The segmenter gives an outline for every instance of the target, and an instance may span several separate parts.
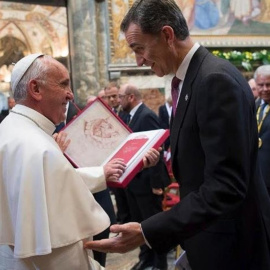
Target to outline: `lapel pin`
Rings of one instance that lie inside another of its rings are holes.
[[[185,99],[186,102],[188,99],[188,94],[186,94]]]

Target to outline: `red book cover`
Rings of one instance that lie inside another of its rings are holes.
[[[146,152],[151,148],[158,149],[165,141],[168,138],[169,134],[169,130],[160,129],[158,130],[154,130],[142,132],[136,132],[129,135],[129,137],[144,136],[148,137],[147,141],[144,138],[144,143],[142,143],[140,148],[139,149],[139,144],[136,144],[137,148],[137,150],[133,156],[131,155],[127,155],[129,156],[125,159],[129,159],[126,170],[122,176],[120,177],[119,181],[113,181],[107,182],[107,185],[111,187],[116,187],[125,188],[128,184],[135,176],[138,172],[142,170],[143,166],[143,162],[142,160]],[[121,152],[121,148],[127,143],[124,143],[116,153]],[[130,139],[126,142],[132,141],[132,139]]]
[[[127,165],[126,170],[117,182],[107,182],[107,186],[125,187],[142,168],[143,164],[142,160],[146,152],[152,147],[157,149],[166,139],[169,135],[169,131],[163,129],[140,132],[132,132],[121,120],[101,99],[98,98],[91,103],[75,118],[64,128],[64,132],[67,133],[67,138],[71,141],[64,154],[72,162],[75,167],[80,167],[103,166],[112,159],[118,157],[124,159]]]
[[[120,149],[111,159],[111,160],[115,158],[122,158],[127,165],[131,158],[135,156],[135,155],[142,147],[148,140],[148,138],[146,137],[144,138],[135,138],[127,141]]]

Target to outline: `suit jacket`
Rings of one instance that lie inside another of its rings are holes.
[[[0,123],[4,120],[5,116],[1,114],[0,115]]]
[[[170,118],[165,104],[159,107],[159,115],[158,113],[159,117],[161,126],[163,129],[169,129]]]
[[[180,186],[180,193],[181,201],[170,210],[154,216],[142,222],[142,229],[147,240],[153,248],[159,251],[167,250],[179,244],[186,250],[189,261],[193,270],[199,269],[216,270],[211,264],[214,260],[226,261],[217,269],[270,269],[269,237],[270,233],[270,203],[265,185],[259,174],[257,163],[257,148],[258,142],[254,98],[246,81],[237,69],[227,61],[213,56],[202,45],[194,55],[189,65],[182,89],[175,116],[171,124],[171,144],[173,173]]]
[[[159,162],[156,166],[151,168],[145,169],[137,174],[129,184],[128,187],[130,189],[135,193],[139,194],[143,194],[152,193],[152,188],[165,188],[170,183],[170,179],[165,165],[161,157]],[[146,131],[150,130],[161,129],[160,125],[159,120],[157,115],[145,105],[141,104],[132,118],[129,125],[130,129],[134,132]]]
[[[68,107],[67,113],[66,124],[70,122],[79,112],[78,108],[71,102],[69,102]],[[57,124],[55,131],[53,132],[56,133],[60,132],[65,125],[65,122],[61,122],[58,126]]]
[[[69,123],[79,112],[78,108],[71,102],[69,102],[69,105],[67,113],[66,123]]]
[[[270,189],[270,113],[268,113],[264,119],[260,130],[258,135],[262,142],[262,144],[258,151],[259,161],[261,172],[267,187]],[[257,110],[261,102],[260,98],[257,102],[256,100]]]
[[[0,114],[0,123],[3,121],[5,117],[9,114],[9,110],[2,110]]]
[[[159,117],[161,126],[161,128],[165,129],[169,129],[170,127],[169,122],[170,124],[170,117],[167,110],[165,103],[164,105],[160,106],[159,109],[159,115],[158,113]],[[169,150],[168,149],[170,145],[170,138],[168,138],[165,142],[164,144],[165,150]]]

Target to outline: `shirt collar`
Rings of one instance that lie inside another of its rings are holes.
[[[140,106],[142,103],[141,101],[140,103],[135,106],[130,112],[129,115],[130,113],[131,119],[133,117],[137,110]]]
[[[167,110],[170,116],[172,110],[172,106],[168,104],[170,103],[166,102],[165,105]]]
[[[176,73],[176,77],[180,79],[182,81],[184,81],[188,67],[193,56],[197,50],[200,46],[200,45],[196,42],[185,57],[178,69]]]
[[[47,118],[46,117],[35,110],[32,109],[26,106],[18,104],[16,104],[14,108],[11,110],[14,111],[16,113],[20,114],[30,119],[49,135],[52,135],[55,129],[55,125]]]
[[[261,101],[260,105],[262,105],[268,102],[265,102],[265,100],[261,99]]]

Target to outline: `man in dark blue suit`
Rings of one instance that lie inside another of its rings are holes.
[[[257,68],[254,75],[260,99],[256,101],[257,105],[257,121],[258,125],[259,145],[258,156],[259,154],[259,162],[262,174],[268,190],[269,195],[270,197],[270,116],[269,112],[270,108],[269,104],[270,100],[270,65],[264,65]]]
[[[163,160],[161,159],[159,163],[154,167],[147,169],[145,169],[137,174],[127,186],[126,191],[132,221],[140,222],[157,213],[162,212],[162,204],[164,189],[171,183]],[[158,117],[153,111],[143,104],[140,92],[135,86],[127,84],[120,86],[119,95],[120,103],[125,113],[129,113],[130,118],[128,122],[130,129],[134,132],[153,130],[161,128]],[[147,245],[143,245],[139,248],[141,249],[139,256],[139,262],[130,269],[135,270],[142,270],[150,266],[156,269],[160,269],[164,270],[167,269],[167,253],[158,254],[152,249],[150,249]]]
[[[122,22],[121,29],[124,33],[129,46],[134,52],[138,66],[147,65],[160,77],[169,74],[174,74],[172,89],[174,110],[171,122],[171,144],[173,173],[180,186],[180,202],[169,210],[156,214],[139,224],[133,223],[112,226],[110,231],[122,233],[114,239],[88,243],[88,248],[118,252],[125,252],[147,242],[157,252],[167,251],[179,244],[185,250],[192,270],[263,270],[270,269],[270,202],[267,190],[258,168],[258,138],[254,98],[248,83],[239,71],[227,61],[212,55],[207,49],[191,40],[186,22],[179,8],[173,0],[136,0]]]

